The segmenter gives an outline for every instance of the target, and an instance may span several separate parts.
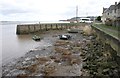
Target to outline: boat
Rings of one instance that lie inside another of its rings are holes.
[[[41,39],[39,36],[35,35],[31,38],[36,41],[40,41]]]
[[[68,33],[78,33],[80,31],[77,29],[68,29],[68,31],[67,29]]]
[[[69,35],[59,35],[59,38],[63,40],[67,40],[71,38],[71,36]]]

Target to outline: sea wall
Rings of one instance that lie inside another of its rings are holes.
[[[48,24],[25,24],[17,25],[16,32],[17,35],[24,34],[28,34],[40,31],[45,30],[57,30],[62,29],[60,30],[65,29],[71,28],[75,26],[83,26],[87,24],[83,23],[50,23]]]
[[[109,44],[117,53],[112,53],[114,56],[114,54],[120,57],[120,40],[117,39],[108,34],[107,34],[104,32],[100,30],[93,26],[92,27],[95,31],[99,39],[103,39],[102,40],[105,44]]]

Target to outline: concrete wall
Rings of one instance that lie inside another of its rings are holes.
[[[21,25],[17,25],[17,29],[16,34],[19,34],[17,35],[22,34],[27,34],[36,32],[44,30],[56,30],[57,29],[58,30],[67,29],[71,28],[75,26],[75,27],[78,26],[84,26],[88,24],[82,23],[77,23],[79,24],[75,23],[52,23],[50,24],[27,24]]]
[[[22,34],[27,34],[32,33],[43,30],[47,30],[54,29],[52,30],[59,29],[64,29],[69,28],[67,24],[66,23],[64,24],[27,24],[21,25],[17,25],[17,29],[16,34],[19,34],[17,35]]]
[[[101,31],[98,29],[92,26],[92,27],[96,32],[96,33],[100,39],[102,39],[103,42],[108,44],[111,45],[112,48],[117,52],[116,55],[120,57],[120,50],[119,45],[120,47],[120,41],[107,34],[102,31]],[[114,53],[113,52],[113,54],[114,54]]]

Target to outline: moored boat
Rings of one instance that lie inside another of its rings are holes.
[[[69,35],[59,35],[59,38],[63,40],[67,40],[71,38],[71,36]]]
[[[36,41],[40,41],[41,39],[39,36],[35,35],[31,38]]]

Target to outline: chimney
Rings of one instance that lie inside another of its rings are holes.
[[[104,11],[107,9],[103,7],[103,14],[104,12]]]
[[[103,8],[103,14],[104,12],[104,6]]]
[[[117,2],[115,2],[115,5],[117,5]]]

